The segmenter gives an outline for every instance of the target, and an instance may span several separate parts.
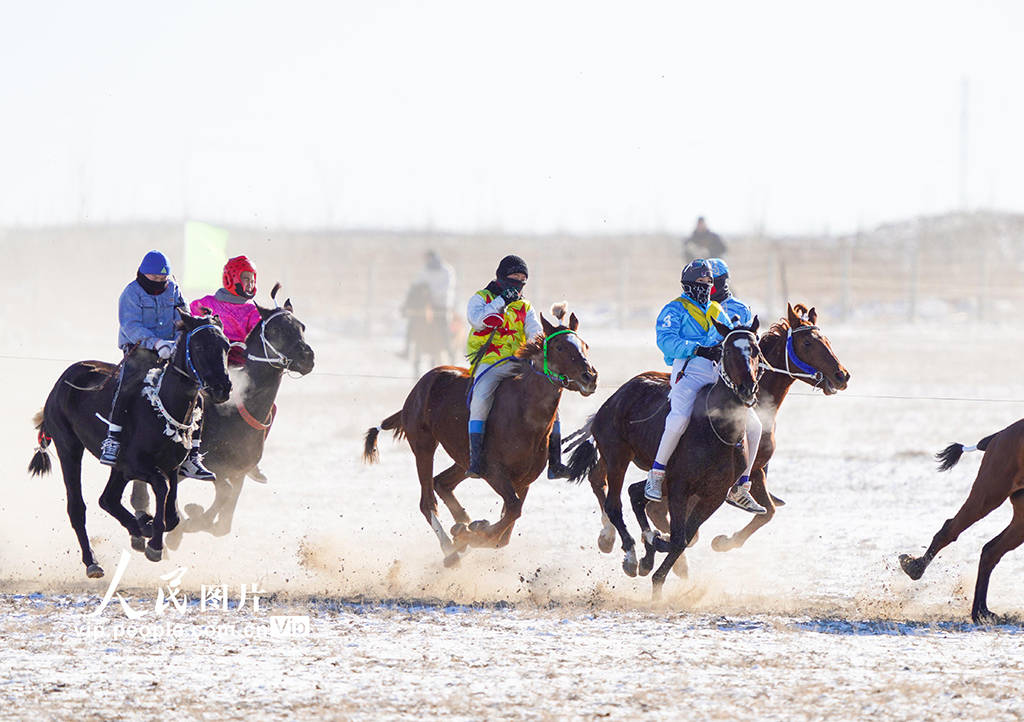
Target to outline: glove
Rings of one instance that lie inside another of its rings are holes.
[[[720,343],[713,346],[697,346],[693,355],[707,359],[713,362],[717,362],[721,360],[722,351]]]
[[[518,300],[521,298],[521,294],[518,288],[511,286],[506,286],[501,292],[501,297],[506,301],[506,305]]]
[[[170,358],[174,349],[174,344],[172,341],[164,340],[158,340],[154,345],[154,349],[156,352],[160,359],[166,360]]]

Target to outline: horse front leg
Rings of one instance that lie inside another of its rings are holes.
[[[167,498],[169,490],[168,480],[160,470],[155,470],[148,475],[147,480],[152,488],[155,499],[155,513],[153,521],[153,534],[146,545],[144,551],[146,558],[157,563],[163,558],[163,535],[165,530]]]
[[[453,465],[436,476],[435,475],[433,482],[436,493],[442,500],[453,516],[457,524],[469,525],[471,519],[463,506],[459,503],[454,494],[455,487],[468,477],[465,470],[457,464]]]
[[[501,497],[503,501],[502,513],[500,519],[492,524],[485,520],[476,520],[469,525],[466,533],[470,546],[476,547],[499,548],[508,544],[515,523],[521,515],[523,503],[526,495],[526,489],[519,495],[512,482],[507,479],[493,479],[487,478],[487,482]]]
[[[152,537],[152,515],[149,511],[149,488],[146,482],[135,479],[132,483],[132,490],[130,500],[135,517],[141,528],[141,537]],[[145,543],[144,539],[137,544],[133,538],[132,547],[138,551],[142,551]]]
[[[766,489],[766,474],[764,468],[753,471],[751,475],[751,495],[763,506],[767,509],[767,513],[763,514],[753,515],[745,526],[731,536],[721,535],[715,537],[712,541],[711,546],[715,551],[724,552],[741,547],[756,531],[771,521],[775,515],[776,509],[774,498]]]
[[[722,503],[722,499],[703,498],[693,494],[683,501],[675,502],[670,499],[671,529],[666,558],[652,576],[652,595],[655,600],[660,599],[664,583],[670,571],[674,570],[681,556],[698,532],[699,528]],[[677,569],[677,574],[685,578],[685,571]]]
[[[124,490],[127,485],[127,480],[120,469],[112,468],[107,483],[99,499],[100,507],[116,518],[121,525],[128,531],[132,539],[132,546],[135,547],[135,539],[142,539],[142,531],[138,520],[121,502]]]

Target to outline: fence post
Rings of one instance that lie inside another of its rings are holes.
[[[626,255],[620,262],[618,276],[617,299],[616,319],[617,326],[620,330],[625,327],[626,323],[628,304],[628,295],[630,268],[630,256]]]
[[[909,298],[908,301],[909,305],[908,314],[911,322],[916,322],[918,309],[919,279],[919,242],[916,236],[908,240],[908,246],[910,270]]]
[[[376,260],[375,256],[371,256],[367,270],[367,284],[366,299],[364,313],[364,335],[368,337],[372,335],[372,322],[375,315],[376,277]]]

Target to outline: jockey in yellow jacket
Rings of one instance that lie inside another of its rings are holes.
[[[469,422],[470,464],[467,472],[470,477],[482,477],[484,469],[484,440],[486,420],[492,405],[495,391],[503,379],[515,376],[519,373],[519,365],[504,361],[514,355],[527,342],[543,332],[538,316],[529,301],[521,296],[528,277],[528,269],[524,259],[510,254],[501,260],[496,271],[496,278],[471,297],[467,309],[467,319],[471,327],[467,342],[467,355],[474,366]],[[567,469],[561,463],[560,426],[557,417],[549,439],[548,478],[567,478]]]

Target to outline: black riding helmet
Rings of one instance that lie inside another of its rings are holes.
[[[713,284],[705,282],[698,282],[700,278],[706,277],[711,278],[713,274],[710,264],[705,259],[694,259],[684,268],[681,274],[681,283],[683,292],[692,299],[703,305],[708,305]]]
[[[527,265],[523,259],[515,255],[508,255],[500,261],[496,270],[495,275],[499,285],[506,287],[513,287],[521,291],[526,282],[508,278],[511,274],[520,273],[528,277],[529,276]]]

